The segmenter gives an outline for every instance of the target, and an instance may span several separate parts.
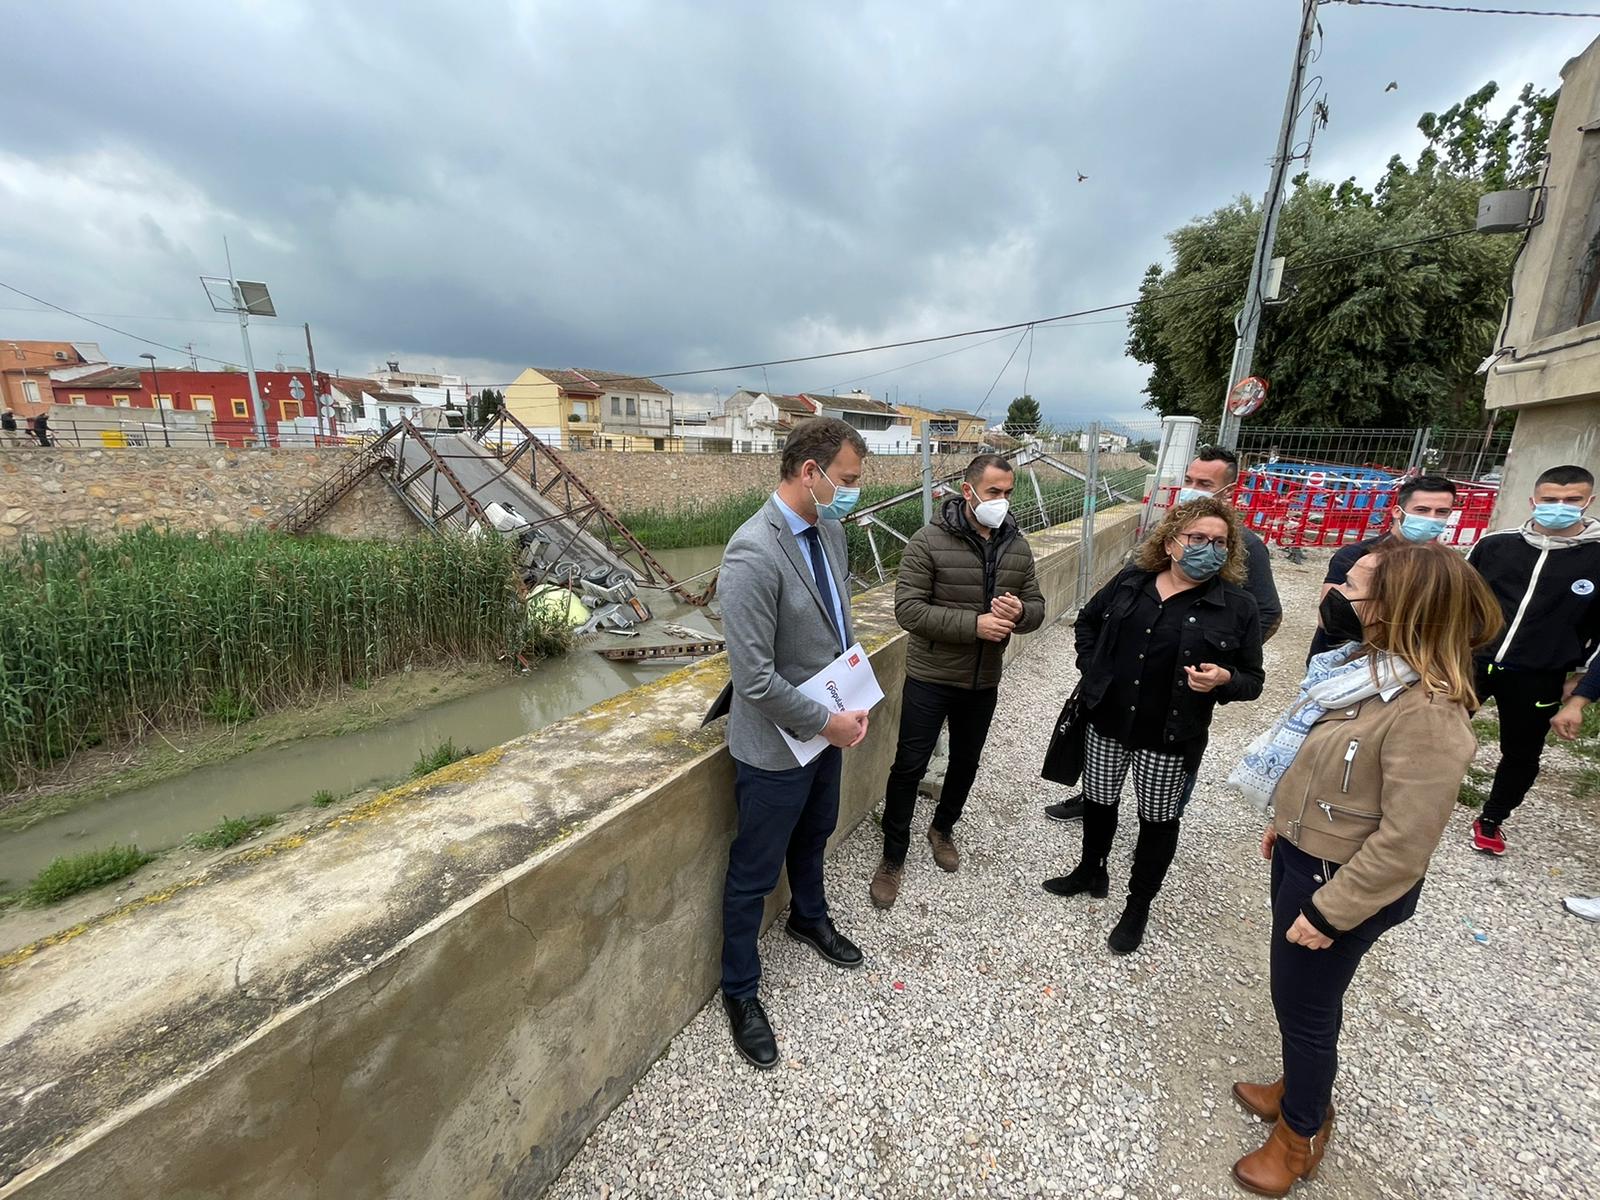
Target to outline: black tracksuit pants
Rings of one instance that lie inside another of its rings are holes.
[[[897,753],[886,784],[883,824],[884,840],[883,858],[901,864],[908,851],[917,790],[931,760],[941,728],[949,723],[950,760],[931,825],[948,834],[960,818],[975,777],[997,702],[999,688],[971,689],[926,683],[907,676],[904,686]]]
[[[1501,757],[1481,819],[1486,823],[1501,823],[1521,804],[1539,774],[1541,757],[1550,728],[1550,720],[1560,708],[1567,672],[1560,670],[1516,670],[1479,662],[1476,673],[1476,688],[1480,700],[1496,699]]]

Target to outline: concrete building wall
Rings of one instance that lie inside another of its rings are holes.
[[[1516,270],[1501,350],[1505,352],[1489,370],[1484,401],[1489,410],[1514,409],[1518,415],[1493,523],[1498,526],[1518,525],[1528,517],[1527,501],[1537,475],[1550,466],[1574,462],[1600,475],[1600,322],[1584,304],[1600,272],[1600,45],[1599,38],[1563,69],[1561,95],[1550,133],[1543,220],[1531,228]]]
[[[27,1051],[10,1059],[24,1090],[35,1075],[66,1081],[44,1092],[3,1144],[17,1156],[0,1166],[2,1200],[199,1200],[535,1198],[713,992],[717,982],[721,881],[734,824],[731,762],[718,727],[699,731],[697,714],[727,676],[721,656],[515,742],[465,770],[434,811],[417,793],[374,806],[374,815],[286,845],[210,888],[194,887],[93,933],[0,960],[10,1002],[0,1018]],[[836,844],[873,810],[894,753],[906,637],[893,626],[890,588],[858,599],[858,627],[886,693],[864,745],[849,752]],[[197,978],[186,1007],[158,990],[138,937],[164,921],[179,935],[195,975],[247,928],[250,969],[240,983],[242,952],[223,950],[214,994]],[[115,1047],[114,1087],[99,1080],[79,1025],[93,1018],[72,980],[81,970],[85,989],[125,977],[107,1021],[147,1014]],[[1073,529],[1064,526],[1035,539],[1051,616],[1070,605],[1079,556]],[[1103,514],[1093,574],[1105,579],[1131,545],[1136,509]],[[274,878],[314,922],[260,921],[264,878]],[[472,870],[485,882],[412,926],[395,920]],[[316,855],[345,854],[345,870],[315,870]],[[150,1055],[130,1050],[153,1027]],[[768,906],[769,921],[787,900],[780,892]],[[296,960],[267,968],[280,951]],[[38,1036],[14,1033],[30,1020]]]

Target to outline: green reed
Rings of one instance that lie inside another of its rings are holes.
[[[97,742],[127,737],[151,726],[182,726],[207,718],[232,722],[307,699],[330,686],[371,679],[411,662],[494,658],[521,647],[528,630],[516,599],[511,545],[499,539],[419,538],[397,543],[293,537],[261,531],[240,535],[189,535],[146,528],[102,540],[72,533],[29,541],[0,560],[0,788],[16,788],[45,766]]]

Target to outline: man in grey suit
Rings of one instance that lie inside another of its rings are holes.
[[[857,430],[837,419],[814,418],[799,423],[787,438],[781,456],[781,482],[766,504],[737,531],[726,548],[718,585],[733,685],[727,739],[736,768],[737,834],[730,849],[723,908],[722,994],[736,1048],[753,1065],[767,1070],[779,1061],[772,1029],[758,996],[760,965],[757,942],[766,898],[777,886],[781,869],[787,864],[792,899],[785,931],[839,968],[861,967],[862,952],[835,929],[828,913],[823,880],[823,852],[837,822],[843,748],[855,746],[867,735],[866,711],[833,712],[795,689],[853,645],[848,588],[846,538],[839,522],[855,505],[867,447]],[[800,767],[779,729],[802,741],[821,735],[830,744],[813,762]]]

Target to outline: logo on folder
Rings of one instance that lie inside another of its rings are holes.
[[[848,661],[848,665],[853,668],[860,664],[860,654],[850,654]]]

